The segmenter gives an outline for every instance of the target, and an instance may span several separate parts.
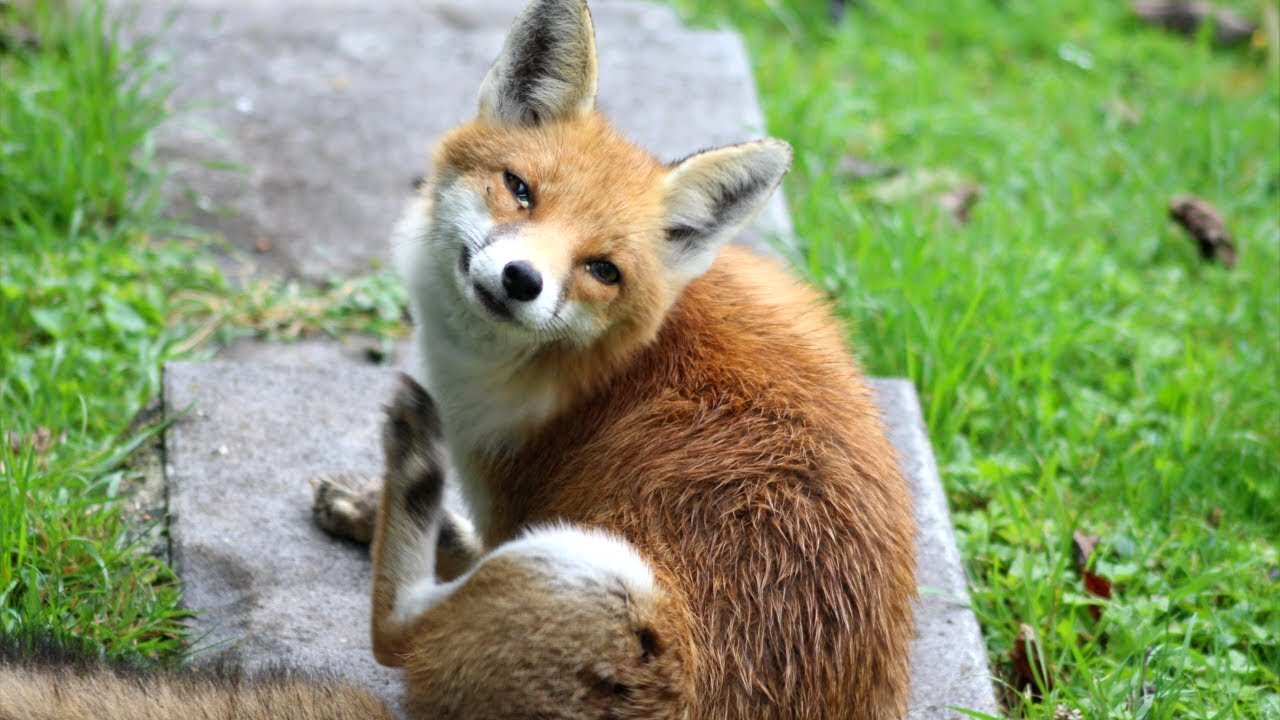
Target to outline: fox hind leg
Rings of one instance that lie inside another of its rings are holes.
[[[448,512],[442,507],[445,459],[438,416],[427,392],[406,376],[388,409],[382,437],[387,466],[374,537],[373,648],[379,663],[405,668],[409,706],[424,714],[463,718],[589,717],[682,718],[691,693],[686,620],[660,588],[650,565],[625,539],[599,530],[561,523],[533,528],[493,549],[456,580],[441,580],[437,564]]]
[[[313,518],[317,525],[331,535],[363,544],[369,544],[372,540],[382,482],[380,478],[353,474],[322,475],[312,480],[314,491],[312,510]]]
[[[382,478],[355,474],[320,475],[312,480],[314,491],[312,510],[313,519],[318,526],[331,536],[365,545],[372,543],[383,482]],[[471,522],[461,514],[445,506],[442,511],[437,551],[436,576],[446,580],[457,577],[474,565],[482,553],[482,544]]]

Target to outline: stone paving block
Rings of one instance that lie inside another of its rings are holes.
[[[378,410],[393,389],[394,374],[384,369],[344,365],[337,368],[218,363],[168,363],[164,377],[165,417],[177,420],[164,434],[172,560],[184,584],[186,605],[199,613],[192,624],[206,655],[222,655],[252,667],[278,660],[293,666],[325,668],[392,698],[398,690],[398,674],[373,662],[368,618],[371,571],[366,548],[330,538],[311,523],[309,478],[331,472],[381,473]]]
[[[892,443],[897,448],[904,471],[911,485],[917,524],[917,582],[920,594],[915,613],[917,636],[912,646],[912,688],[909,720],[961,719],[966,716],[948,708],[961,707],[996,715],[996,706],[986,649],[977,620],[970,607],[965,573],[950,520],[948,506],[921,413],[919,400],[913,384],[905,379],[876,379],[871,382]]]
[[[112,0],[132,16],[136,33],[155,37],[154,52],[172,61],[173,105],[182,112],[158,133],[158,154],[175,167],[168,191],[179,215],[228,238],[265,271],[317,280],[333,275],[360,273],[386,260],[389,229],[409,197],[411,180],[424,172],[428,147],[446,130],[474,115],[479,86],[523,0],[130,0]],[[664,159],[673,160],[703,148],[760,137],[764,125],[746,53],[735,32],[684,29],[671,9],[653,4],[616,0],[593,2],[600,57],[599,105],[628,135]],[[757,248],[766,248],[765,236],[790,237],[790,224],[780,192],[746,236]]]
[[[390,396],[395,375],[390,369],[354,366],[295,366],[221,362],[168,364],[164,378],[165,413],[176,421],[166,433],[165,443],[173,556],[186,586],[187,604],[200,613],[194,623],[210,655],[225,653],[250,665],[275,661],[327,669],[366,685],[394,703],[398,695],[397,674],[373,662],[368,634],[368,590],[371,572],[366,549],[327,537],[310,522],[310,476],[336,472],[379,473],[381,464],[378,440],[381,406]],[[904,380],[875,380],[873,386],[913,487],[919,525],[918,550],[921,599],[916,608],[918,636],[913,648],[912,720],[964,718],[949,705],[996,712],[983,643],[965,591],[965,578],[914,389]]]

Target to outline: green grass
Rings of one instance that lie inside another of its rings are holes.
[[[10,44],[0,60],[0,249],[0,532],[0,632],[19,633],[34,630],[87,637],[113,655],[167,656],[181,648],[179,593],[172,571],[138,545],[115,500],[131,478],[123,460],[147,431],[125,433],[134,415],[158,390],[161,365],[188,330],[173,317],[170,297],[178,288],[199,288],[214,294],[223,286],[219,273],[196,249],[176,242],[157,242],[157,180],[147,145],[152,128],[163,118],[163,87],[141,49],[127,49],[98,10],[91,6],[80,13],[38,2],[25,11],[11,6],[0,20],[0,31],[12,38],[30,34],[38,45]]]
[[[95,3],[78,13],[58,4],[38,3],[0,13],[0,100],[0,304],[0,600],[0,632],[82,636],[111,655],[172,659],[185,649],[179,586],[171,570],[141,545],[136,518],[123,517],[119,502],[136,474],[125,461],[134,447],[157,428],[130,428],[141,407],[158,394],[163,362],[194,353],[211,341],[247,333],[283,340],[323,332],[337,335],[356,330],[391,337],[403,333],[403,292],[386,272],[312,287],[289,281],[251,280],[230,289],[202,240],[175,240],[170,233],[190,234],[161,220],[160,170],[151,154],[151,132],[167,116],[164,70],[147,57],[145,46],[129,47]]]
[[[1226,50],[1140,26],[1120,2],[958,0],[948,3],[857,2],[839,28],[827,22],[825,2],[684,0],[677,3],[698,21],[734,23],[747,39],[771,132],[794,143],[797,161],[785,187],[801,239],[800,264],[848,317],[857,349],[871,373],[909,376],[919,387],[971,578],[971,588],[996,672],[1011,685],[1004,698],[1008,714],[1039,719],[1076,707],[1087,717],[1256,718],[1280,716],[1280,314],[1280,83],[1263,48]],[[1167,202],[1180,191],[1198,193],[1220,208],[1241,249],[1234,271],[1201,261],[1191,240],[1167,220]],[[1077,530],[1102,537],[1094,570],[1116,584],[1097,621],[1072,558],[1072,533]],[[1018,686],[1009,658],[1022,622],[1032,627],[1044,677],[1035,693]],[[982,186],[968,224],[959,225],[938,209],[935,194],[964,181]],[[836,169],[843,156],[906,170],[897,180],[851,179]]]

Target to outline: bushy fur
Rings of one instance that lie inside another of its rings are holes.
[[[414,455],[438,484],[446,460],[454,466],[487,554],[456,581],[438,577],[434,557],[443,511],[419,512],[389,480],[375,541],[374,644],[381,661],[406,667],[410,692],[426,687],[419,708],[471,708],[465,717],[517,717],[512,707],[559,708],[553,717],[836,718],[888,720],[905,714],[914,589],[913,524],[908,492],[870,396],[824,301],[774,263],[724,245],[761,207],[790,164],[790,148],[774,139],[720,148],[665,165],[619,136],[593,108],[596,66],[589,17],[581,0],[534,0],[521,16],[483,88],[478,119],[447,134],[436,151],[432,175],[396,232],[397,257],[410,291],[426,385],[441,436],[425,432]],[[653,673],[600,706],[577,703],[604,679],[641,671]],[[503,293],[513,263],[540,277],[542,292]],[[626,601],[611,611],[606,588],[617,585]],[[444,692],[441,677],[470,682]],[[663,654],[639,652],[641,636]],[[593,268],[602,261],[619,272],[601,275]],[[486,708],[482,697],[508,698]]]
[[[122,662],[108,663],[79,642],[26,635],[0,637],[0,720],[194,720],[348,720],[355,718],[394,720],[394,716],[367,691],[356,689],[328,677],[315,677],[280,668],[251,674],[231,665],[167,669]]]

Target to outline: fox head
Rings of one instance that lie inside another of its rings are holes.
[[[666,165],[620,136],[595,109],[598,67],[591,16],[583,0],[533,0],[516,19],[500,55],[481,84],[478,117],[444,136],[435,152],[432,176],[423,189],[423,201],[397,242],[421,247],[404,268],[415,297],[415,313],[445,313],[496,338],[528,348],[551,346],[582,349],[604,342],[642,343],[652,339],[683,287],[708,269],[722,247],[760,210],[789,167],[791,152],[787,143],[770,139],[705,151]]]

